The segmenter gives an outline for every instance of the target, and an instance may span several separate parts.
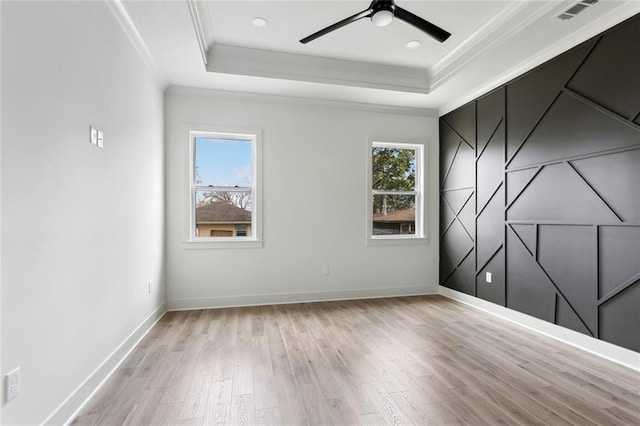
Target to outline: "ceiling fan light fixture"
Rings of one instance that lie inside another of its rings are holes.
[[[383,27],[388,25],[392,22],[394,15],[392,11],[383,9],[376,12],[371,16],[371,20],[373,24],[379,27]]]

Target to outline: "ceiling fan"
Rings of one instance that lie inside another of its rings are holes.
[[[305,44],[340,28],[363,18],[370,18],[374,25],[379,26],[385,26],[390,24],[395,17],[421,30],[440,42],[444,42],[451,34],[443,29],[404,9],[396,5],[394,0],[373,0],[367,9],[316,32],[300,40],[301,43]]]

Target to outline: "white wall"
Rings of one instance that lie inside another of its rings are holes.
[[[174,89],[165,98],[166,145],[167,291],[168,308],[173,309],[389,295],[438,293],[438,126],[436,117],[407,111],[378,111],[361,107],[308,101],[287,101],[281,98]],[[263,133],[263,248],[188,249],[183,242],[183,225],[188,213],[187,147],[189,122],[222,127],[261,128]],[[427,142],[428,232],[431,238],[427,245],[383,246],[366,246],[366,168],[368,135]],[[320,267],[329,264],[330,274],[322,277]]]
[[[163,95],[104,2],[2,2],[2,179],[2,375],[19,366],[22,370],[22,388],[18,397],[3,406],[4,424],[37,424],[49,419],[55,423],[64,421],[109,366],[110,355],[164,303],[163,262],[164,219],[163,146]],[[90,124],[105,131],[105,147],[101,150],[88,143]],[[152,282],[151,294],[147,293],[147,282]]]
[[[0,242],[2,237],[2,219],[1,215],[2,209],[2,166],[1,168],[2,160],[2,122],[1,118],[2,112],[2,69],[1,65],[2,55],[2,6],[0,3]],[[2,305],[2,245],[0,244],[0,308]],[[3,371],[2,366],[2,316],[0,311],[0,375]],[[0,401],[0,425],[3,424],[3,418],[2,414],[3,410],[3,405]]]

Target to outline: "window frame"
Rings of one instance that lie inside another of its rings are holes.
[[[185,212],[186,216],[183,243],[183,247],[189,249],[228,248],[262,248],[262,156],[261,152],[262,144],[262,129],[240,128],[225,128],[209,126],[188,126],[188,163],[186,169],[186,185],[188,192],[185,202],[186,206]],[[251,186],[245,187],[212,187],[196,184],[196,155],[195,142],[197,138],[247,141],[251,142],[252,163],[253,173]],[[198,191],[203,189],[218,189],[233,192],[250,192],[252,207],[251,236],[213,237],[196,236],[195,210],[196,206],[196,195]]]
[[[426,146],[425,142],[400,140],[393,138],[370,138],[367,142],[367,183],[366,212],[367,224],[366,229],[367,245],[426,244],[428,240],[425,227],[426,222],[425,205],[426,196],[425,191],[425,167],[426,161],[425,156]],[[373,148],[410,149],[415,151],[415,185],[413,191],[377,190],[373,188]],[[374,195],[384,195],[382,194],[403,195],[410,195],[415,196],[415,234],[373,235],[373,201]]]

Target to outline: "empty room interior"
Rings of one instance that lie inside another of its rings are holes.
[[[495,425],[640,425],[640,0],[483,0],[243,1],[186,0],[4,1],[0,1],[0,160],[0,361],[2,381],[1,425],[153,425],[168,424],[287,425],[426,424]]]

